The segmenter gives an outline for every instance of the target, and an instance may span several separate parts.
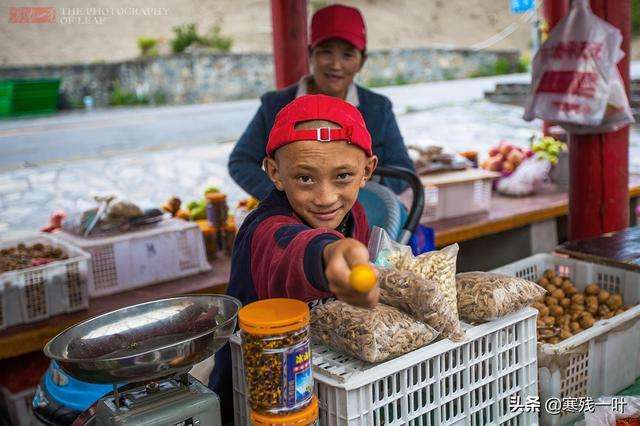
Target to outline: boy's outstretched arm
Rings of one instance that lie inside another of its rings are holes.
[[[353,289],[349,281],[349,277],[352,268],[357,265],[368,264],[369,260],[369,253],[366,247],[360,242],[354,239],[348,238],[344,238],[328,244],[324,247],[323,254],[323,260],[325,267],[325,275],[329,285],[329,289],[338,299],[350,304],[370,308],[374,307],[378,303],[379,295],[379,289],[377,285],[370,291],[366,293],[362,293]]]
[[[360,293],[350,287],[349,278],[351,268],[357,264],[368,263],[368,252],[365,246],[355,239],[346,239],[336,231],[325,229],[312,229],[293,218],[285,216],[272,216],[259,225],[254,233],[251,244],[251,272],[258,298],[285,297],[308,301],[330,297],[332,292],[338,299],[359,306],[374,307],[378,300],[378,290],[376,286],[370,293]]]

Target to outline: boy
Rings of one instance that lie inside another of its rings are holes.
[[[278,114],[268,139],[264,169],[276,188],[242,224],[233,249],[231,275],[227,294],[238,298],[244,305],[257,299],[285,297],[311,302],[334,296],[350,304],[366,307],[375,307],[379,295],[377,286],[368,293],[359,293],[350,287],[348,279],[352,266],[369,263],[369,255],[366,245],[370,235],[364,210],[357,201],[358,192],[371,176],[377,164],[377,157],[372,154],[371,137],[357,108],[340,99],[324,95],[306,95],[296,99],[283,108]],[[216,363],[210,385],[222,400],[224,418],[232,418],[231,371],[229,349],[226,345],[216,356]]]

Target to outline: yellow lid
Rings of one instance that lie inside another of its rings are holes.
[[[310,403],[310,404],[301,410],[285,414],[281,414],[277,415],[273,414],[259,413],[252,410],[251,413],[251,419],[254,426],[297,426],[308,425],[316,421],[318,417],[318,400],[314,395]]]
[[[239,325],[242,330],[254,335],[267,335],[280,334],[297,330],[308,325],[309,321],[309,309],[306,303],[295,299],[279,298],[261,300],[248,304],[241,309],[238,314]]]
[[[204,235],[213,234],[215,234],[216,230],[217,230],[215,226],[212,225],[205,219],[201,220],[196,220],[196,222],[199,227],[201,231]]]
[[[205,194],[205,197],[208,201],[213,202],[218,202],[225,201],[226,199],[226,195],[222,193],[218,192],[210,192]]]

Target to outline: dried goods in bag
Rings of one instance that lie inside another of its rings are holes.
[[[455,277],[456,273],[456,265],[459,248],[458,244],[454,244],[440,250],[424,253],[414,257],[410,251],[397,251],[389,252],[386,256],[386,263],[400,270],[413,272],[419,277],[433,282],[443,295],[445,300],[450,306],[457,319],[457,294]]]
[[[452,308],[441,291],[435,280],[428,280],[411,271],[394,268],[386,268],[379,271],[380,300],[384,303],[395,307],[407,313],[417,320],[424,322],[441,334],[442,337],[457,341],[463,340],[465,335],[460,325],[457,308]]]
[[[341,301],[333,301],[314,308],[311,312],[311,326],[312,340],[365,361],[370,362],[380,362],[399,356],[424,346],[433,340],[437,334],[434,330],[425,324],[414,319],[397,309],[380,303],[373,309],[362,308],[353,306]]]
[[[521,309],[526,306],[533,304],[535,300],[541,298],[546,293],[545,289],[530,281],[505,275],[486,272],[467,272],[456,275],[458,298],[458,312],[462,319],[468,321],[487,321],[496,319]]]

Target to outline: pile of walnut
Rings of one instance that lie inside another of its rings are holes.
[[[533,305],[539,312],[537,323],[538,331],[538,342],[555,344],[593,326],[596,321],[610,318],[623,312],[629,308],[623,306],[622,297],[618,294],[612,294],[605,290],[601,289],[595,284],[591,284],[586,287],[584,292],[579,292],[570,280],[556,275],[555,271],[550,269],[545,271],[543,277],[538,280],[538,284],[547,290],[547,294],[542,298],[536,301]]]

